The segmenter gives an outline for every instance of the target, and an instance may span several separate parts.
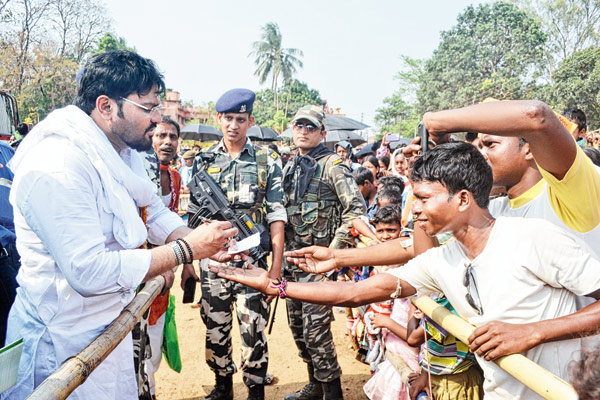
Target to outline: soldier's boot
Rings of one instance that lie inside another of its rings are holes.
[[[284,400],[323,400],[323,387],[321,383],[314,378],[314,369],[312,364],[308,364],[309,383],[300,390],[294,393],[289,394],[284,397]]]
[[[323,387],[324,397],[325,400],[343,400],[343,395],[340,378],[339,377],[334,380],[330,382],[322,383]]]
[[[255,385],[248,388],[249,391],[248,400],[264,400],[264,385]]]
[[[233,379],[232,375],[224,376],[216,375],[216,384],[215,386],[208,396],[205,397],[205,400],[233,400]]]

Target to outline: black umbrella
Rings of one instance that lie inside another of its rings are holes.
[[[369,126],[363,123],[350,118],[331,114],[325,114],[325,126],[328,131],[343,130],[360,130],[368,128]]]
[[[265,141],[282,141],[281,137],[272,129],[268,127],[253,126],[247,130],[247,137],[258,140]]]
[[[180,132],[180,138],[184,140],[193,140],[202,142],[219,141],[223,137],[222,133],[215,128],[211,126],[202,124],[187,124]]]
[[[366,142],[366,141],[363,137],[352,131],[340,130],[335,131],[327,131],[325,139],[325,143],[336,143],[340,141],[345,141],[349,142],[353,147]]]
[[[355,154],[356,158],[360,158],[368,154],[373,153],[374,155],[375,151],[373,148],[374,143],[370,143],[365,146]]]

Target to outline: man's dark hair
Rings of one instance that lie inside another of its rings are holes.
[[[370,181],[373,185],[374,181],[374,178],[372,172],[368,169],[364,167],[360,167],[355,170],[352,172],[354,178],[358,185],[364,185],[365,181]]]
[[[277,145],[273,144],[275,143],[269,143],[267,147],[273,151],[277,153],[279,153],[279,149],[278,149]]]
[[[581,131],[582,130],[587,129],[587,125],[586,116],[584,112],[580,109],[576,108],[570,108],[566,110],[565,110],[563,114],[564,116],[570,120],[578,125],[578,129]]]
[[[396,223],[401,226],[401,212],[399,207],[395,205],[388,205],[378,209],[373,217],[370,221],[369,221],[371,225],[375,226],[379,223],[385,223],[389,224]]]
[[[592,147],[586,146],[585,145],[582,149],[588,158],[592,161],[594,165],[599,166],[600,166],[600,151],[597,149]]]
[[[180,125],[174,120],[171,117],[167,116],[162,116],[161,121],[162,124],[170,124],[176,128],[178,138],[180,135]]]
[[[108,51],[91,56],[87,63],[81,76],[78,92],[74,104],[89,115],[96,106],[96,100],[100,95],[105,95],[116,101],[119,106],[119,111],[122,115],[121,107],[122,103],[121,97],[126,98],[134,92],[141,96],[148,94],[156,83],[159,92],[164,92],[165,88],[163,76],[158,70],[154,62],[128,50]]]
[[[402,191],[396,187],[392,186],[387,187],[379,190],[377,196],[378,201],[385,199],[388,199],[390,203],[401,206],[402,202]]]
[[[489,197],[493,182],[492,172],[490,167],[478,150],[470,144],[462,142],[453,142],[437,146],[427,152],[413,163],[411,174],[411,181],[416,182],[423,181],[436,182],[446,187],[451,196],[461,190],[467,190],[472,193],[478,206],[485,209],[489,203]]]
[[[400,193],[403,193],[404,187],[404,182],[399,176],[389,175],[390,176],[385,176],[378,179],[378,186],[379,192],[389,188],[394,188],[400,191]]]
[[[27,124],[23,123],[19,123],[16,128],[16,129],[23,137],[26,136],[29,131],[29,128]]]

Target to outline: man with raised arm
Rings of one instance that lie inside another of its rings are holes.
[[[482,155],[472,145],[464,143],[450,143],[436,147],[415,161],[411,173],[416,199],[413,209],[417,225],[429,235],[451,232],[457,240],[419,255],[404,266],[356,283],[336,282],[300,283],[273,281],[258,269],[238,270],[231,268],[214,269],[221,276],[242,282],[266,293],[324,304],[354,306],[383,300],[390,297],[402,297],[433,292],[443,292],[460,316],[478,327],[469,338],[470,349],[476,353],[485,375],[484,387],[486,399],[530,399],[538,397],[491,361],[504,355],[520,353],[566,380],[568,365],[580,350],[580,337],[594,332],[600,328],[600,301],[576,312],[575,296],[580,294],[600,298],[600,261],[591,257],[585,243],[545,220],[501,217],[494,219],[487,209],[492,181],[492,172]]]
[[[225,222],[208,224],[193,231],[184,226],[180,218],[166,208],[156,192],[156,186],[149,180],[138,151],[151,148],[153,130],[161,120],[159,96],[164,90],[163,78],[152,61],[128,51],[110,51],[91,56],[82,75],[75,104],[52,112],[30,132],[21,144],[10,164],[15,175],[10,196],[14,211],[17,244],[22,264],[17,279],[20,286],[9,317],[7,341],[25,340],[16,387],[3,394],[2,399],[23,399],[66,360],[74,356],[102,332],[133,298],[140,284],[158,275],[167,273],[182,262],[212,256],[226,261],[225,244],[238,231]],[[138,399],[138,390],[134,369],[132,340],[129,334],[69,397],[73,399]],[[150,250],[140,248],[147,240],[160,245]]]

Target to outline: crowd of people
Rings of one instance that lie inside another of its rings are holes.
[[[0,288],[0,345],[24,339],[17,384],[1,395],[2,399],[24,399],[65,361],[89,344],[121,311],[149,279],[162,275],[166,284],[133,330],[69,397],[75,399],[108,398],[155,399],[155,377],[168,336],[173,297],[169,292],[180,265],[182,288],[200,282],[200,317],[206,328],[206,361],[216,380],[207,400],[233,400],[233,375],[240,369],[251,400],[265,399],[265,385],[272,384],[266,329],[273,297],[285,299],[289,328],[307,370],[307,384],[285,400],[343,399],[342,375],[331,330],[335,306],[343,306],[358,358],[369,364],[373,375],[363,388],[368,399],[530,399],[537,395],[492,362],[502,356],[520,353],[574,385],[581,399],[600,399],[597,369],[600,320],[600,237],[600,153],[596,133],[588,133],[584,113],[574,108],[557,115],[546,104],[535,101],[490,101],[460,109],[426,113],[422,119],[431,140],[400,144],[396,135],[386,135],[366,152],[342,140],[330,149],[323,144],[328,123],[322,106],[304,105],[292,119],[293,146],[264,145],[247,138],[256,94],[247,89],[228,89],[215,104],[223,139],[209,147],[182,148],[179,123],[161,114],[160,95],[165,89],[164,79],[153,62],[124,49],[92,55],[81,74],[75,104],[52,112],[12,147],[0,141]],[[237,230],[227,221],[194,218],[203,205],[194,192],[194,178],[202,172],[211,177],[234,209],[260,228],[261,245],[270,255],[268,262],[233,253]],[[413,294],[425,295],[478,328],[464,344],[409,302]],[[231,335],[234,314],[240,326],[241,363],[235,364]],[[169,367],[176,369],[178,354],[168,355]],[[180,196],[190,197],[187,209],[182,212]]]

